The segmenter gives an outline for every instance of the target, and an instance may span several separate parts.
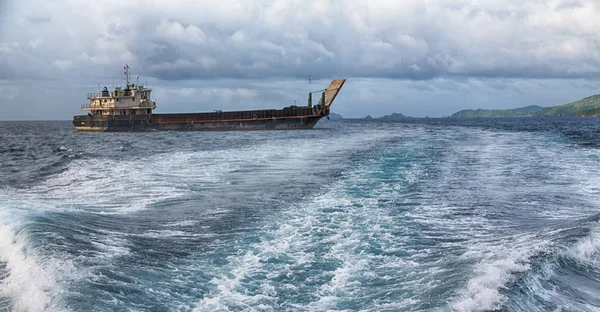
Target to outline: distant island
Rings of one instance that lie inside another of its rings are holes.
[[[386,121],[403,120],[410,117],[407,117],[400,113],[391,113],[393,114],[382,116],[383,117],[373,118],[372,116],[368,115],[363,119],[367,120],[381,120]]]
[[[506,117],[564,117],[591,117],[600,116],[600,95],[589,96],[578,101],[562,105],[548,107],[544,107],[533,105],[520,108],[500,110],[501,109],[469,109],[456,112],[450,117],[459,118]]]

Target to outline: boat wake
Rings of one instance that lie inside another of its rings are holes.
[[[61,310],[60,294],[66,287],[67,280],[73,277],[75,270],[71,262],[60,255],[54,254],[43,254],[38,251],[35,245],[30,242],[34,225],[25,218],[9,215],[5,212],[10,204],[0,199],[0,261],[3,265],[0,269],[0,302],[5,301],[7,310],[32,312],[54,310]],[[0,311],[5,311],[1,306]]]

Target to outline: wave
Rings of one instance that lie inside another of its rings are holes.
[[[266,229],[254,243],[228,259],[228,264],[223,267],[210,269],[214,274],[211,291],[198,303],[196,310],[227,309],[243,309],[260,306],[279,309],[322,310],[347,308],[373,310],[379,308],[416,310],[447,309],[455,311],[485,311],[505,308],[511,299],[513,286],[536,270],[537,261],[556,250],[556,243],[548,233],[540,232],[548,228],[526,228],[514,214],[523,212],[528,217],[558,222],[562,212],[572,211],[572,207],[556,206],[561,213],[549,214],[546,207],[527,202],[522,204],[512,194],[527,193],[528,185],[514,179],[512,172],[506,172],[507,160],[515,158],[513,165],[515,172],[528,170],[531,179],[539,177],[532,169],[539,158],[551,159],[559,153],[558,148],[547,151],[546,147],[527,162],[517,163],[513,148],[506,147],[523,138],[517,134],[503,134],[476,133],[481,142],[454,146],[455,150],[443,153],[431,153],[430,146],[417,139],[408,139],[376,153],[359,167],[344,173],[320,195],[272,220],[273,228]],[[572,172],[560,167],[551,172],[541,171],[541,177],[547,174],[553,184],[539,192],[564,190],[565,183],[573,184]],[[594,259],[597,241],[593,238],[588,241],[582,241],[576,249],[581,257]],[[430,143],[436,148],[459,135],[448,132],[443,139]],[[528,147],[543,148],[535,135],[526,135]],[[587,206],[571,218],[589,214],[591,208]],[[452,185],[459,177],[462,185]],[[504,190],[511,185],[513,193]]]
[[[229,257],[227,266],[211,269],[215,276],[211,279],[212,290],[196,305],[195,311],[250,309],[279,310],[283,309],[314,310],[342,309],[346,306],[369,308],[370,297],[386,289],[395,296],[401,296],[409,290],[430,289],[436,268],[420,267],[419,258],[424,256],[425,250],[416,251],[412,259],[401,256],[407,243],[390,233],[403,230],[396,216],[390,216],[385,203],[396,200],[405,193],[405,189],[392,181],[383,184],[379,182],[381,172],[378,162],[370,163],[343,174],[337,182],[329,186],[323,192],[273,218],[272,227],[266,228],[258,238],[258,242],[240,250],[238,255]],[[378,300],[375,306],[399,309],[417,306],[421,303],[416,294],[404,297],[400,300]],[[425,174],[420,166],[413,166],[406,175],[402,174],[400,183],[411,184],[418,180],[417,176]],[[417,266],[423,271],[417,274],[410,273]],[[407,278],[403,280],[397,279],[398,271]]]
[[[556,287],[555,277],[575,273],[594,278],[598,270],[600,235],[597,226],[564,244],[554,231],[564,229],[566,220],[578,220],[593,210],[598,188],[586,169],[598,161],[581,162],[578,154],[559,152],[568,165],[552,164],[562,146],[539,149],[533,144],[538,135],[450,131],[432,137],[415,130],[408,135],[383,131],[315,140],[280,140],[236,148],[204,151],[192,148],[167,153],[70,160],[62,171],[29,187],[0,189],[0,303],[9,302],[15,311],[60,310],[68,300],[71,308],[85,305],[76,298],[96,298],[105,307],[139,309],[151,306],[206,310],[447,310],[461,311],[504,310],[534,310],[536,306],[577,310],[594,310],[594,299],[585,297],[590,306],[579,305]],[[54,250],[45,246],[55,233],[35,232],[42,214],[65,234],[75,233],[77,237]],[[529,298],[543,298],[542,304],[528,302]],[[125,144],[124,150],[135,151],[137,146]],[[132,220],[142,222],[126,229]],[[234,134],[246,139],[248,134]]]
[[[484,311],[497,310],[502,308],[507,298],[504,293],[511,283],[516,281],[520,273],[528,272],[531,268],[531,261],[538,255],[547,251],[550,247],[550,241],[541,241],[534,236],[527,235],[512,238],[504,244],[499,244],[495,243],[491,246],[479,245],[475,249],[483,247],[488,250],[479,250],[475,253],[487,255],[487,257],[479,262],[474,269],[474,276],[469,279],[466,293],[462,297],[451,304],[452,311]]]
[[[573,247],[569,248],[566,252],[566,256],[573,259],[583,265],[591,267],[591,268],[600,269],[600,223],[597,222],[593,227],[589,235],[579,240]]]
[[[451,311],[487,311],[503,309],[513,310],[540,311],[563,309],[581,311],[592,311],[596,309],[591,303],[595,299],[589,298],[580,302],[577,298],[595,290],[600,284],[600,279],[588,290],[585,283],[559,286],[563,279],[568,280],[581,274],[600,278],[600,225],[595,221],[588,234],[578,239],[571,245],[565,246],[559,244],[548,235],[543,240],[538,237],[527,235],[519,237],[511,237],[504,245],[495,242],[486,249],[484,243],[473,247],[478,250],[473,253],[488,255],[474,267],[474,276],[470,278],[464,294],[450,304]],[[571,289],[566,292],[565,287]]]
[[[292,177],[299,172],[314,170],[314,166],[323,163],[322,157],[336,157],[360,144],[371,143],[373,139],[387,138],[385,133],[375,133],[356,140],[349,138],[340,139],[340,144],[331,144],[323,140],[317,142],[293,141],[282,143],[277,147],[267,143],[246,148],[205,151],[180,151],[167,154],[140,156],[133,156],[129,158],[82,158],[72,159],[57,173],[27,188],[0,188],[0,202],[10,202],[10,206],[1,207],[0,260],[5,266],[6,274],[0,284],[0,297],[7,297],[14,311],[40,311],[61,309],[63,302],[80,291],[67,286],[86,280],[102,279],[102,270],[133,254],[131,238],[138,237],[156,238],[165,237],[203,237],[207,235],[189,233],[176,228],[183,226],[194,226],[196,221],[181,221],[165,224],[169,229],[147,230],[137,234],[117,230],[113,233],[105,233],[93,223],[89,233],[77,233],[85,236],[88,247],[82,253],[72,254],[68,247],[58,247],[56,252],[49,248],[39,248],[40,238],[53,233],[29,233],[35,226],[35,217],[42,214],[57,214],[75,222],[99,214],[129,214],[146,210],[159,203],[213,187],[226,187],[248,171],[263,168],[263,173],[280,175],[286,172]],[[269,295],[258,295],[257,301],[269,300]],[[68,147],[60,147],[58,151],[67,152]],[[290,169],[289,163],[294,164],[294,175]],[[104,223],[111,218],[102,216]]]
[[[7,274],[0,281],[0,296],[8,299],[11,311],[23,311],[32,312],[52,310],[57,310],[61,305],[60,294],[64,286],[62,284],[69,276],[73,276],[74,269],[71,262],[54,255],[41,255],[31,243],[28,231],[29,224],[24,219],[7,214],[7,206],[3,203],[0,209],[0,260],[3,264]]]
[[[52,209],[103,214],[127,214],[146,209],[159,202],[181,197],[196,191],[209,188],[217,185],[221,186],[234,183],[249,171],[253,172],[260,168],[279,177],[290,172],[289,164],[294,164],[295,170],[310,169],[312,164],[322,164],[319,160],[322,156],[333,157],[340,152],[350,150],[356,145],[368,143],[386,138],[385,133],[366,133],[363,137],[339,139],[339,144],[331,144],[324,139],[312,141],[303,140],[299,141],[277,142],[278,146],[274,146],[272,141],[249,147],[205,151],[201,150],[191,150],[142,156],[99,158],[72,159],[54,175],[43,178],[41,183],[27,188],[8,188],[0,190],[23,202]],[[60,150],[69,149],[61,146]],[[329,164],[331,168],[336,164]]]
[[[81,211],[90,213],[109,214],[130,213],[145,209],[158,202],[178,197],[186,194],[188,190],[185,182],[193,181],[197,183],[214,181],[213,175],[228,168],[212,168],[208,166],[202,166],[203,171],[185,170],[189,160],[195,154],[183,153],[174,153],[167,159],[156,157],[145,159],[127,160],[99,159],[82,159],[71,161],[64,171],[47,179],[38,185],[24,189],[6,189],[2,191],[5,195],[32,206],[43,206],[46,210],[57,211]],[[180,180],[177,176],[185,171],[189,171],[185,180]]]

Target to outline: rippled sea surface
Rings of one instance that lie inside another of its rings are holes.
[[[600,311],[600,119],[484,119],[478,120],[420,119],[403,122],[324,121],[311,131],[95,133],[76,133],[69,122],[0,122],[0,311],[447,311]]]

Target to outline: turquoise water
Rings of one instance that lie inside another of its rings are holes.
[[[311,131],[196,133],[159,132],[145,133],[75,133],[67,122],[29,123],[1,123],[0,228],[0,311],[282,311],[355,311],[600,311],[600,160],[598,120],[435,120],[394,123],[354,121],[330,121]]]

